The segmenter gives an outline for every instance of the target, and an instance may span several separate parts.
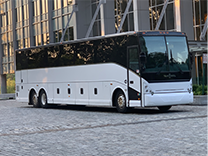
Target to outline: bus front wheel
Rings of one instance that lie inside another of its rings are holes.
[[[116,94],[114,100],[114,102],[118,111],[118,112],[123,113],[127,112],[126,101],[126,100],[125,96],[123,92],[119,90]]]
[[[39,97],[38,101],[39,99],[39,103],[42,108],[46,108],[48,105],[47,100],[47,96],[44,90],[41,90]]]
[[[160,106],[157,108],[161,111],[167,111],[173,106]]]

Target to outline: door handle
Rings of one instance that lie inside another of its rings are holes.
[[[134,81],[130,81],[130,84],[134,84]]]
[[[124,80],[125,85],[127,82],[127,80]]]

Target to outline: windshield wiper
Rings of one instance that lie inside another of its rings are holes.
[[[172,62],[169,64],[173,66],[175,64],[178,69],[182,75],[183,73],[183,71],[182,70],[177,63],[177,62],[172,56],[172,49],[170,49],[170,53],[171,57],[170,61]]]

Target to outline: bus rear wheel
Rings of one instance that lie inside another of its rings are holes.
[[[30,101],[33,106],[33,107],[38,108],[40,108],[40,104],[39,104],[37,95],[35,91],[32,91],[30,99]]]
[[[39,100],[38,98],[40,106],[43,108],[44,108],[48,107],[47,98],[47,96],[44,90],[41,90],[39,97]]]
[[[173,106],[160,106],[157,108],[161,111],[167,111]]]
[[[114,100],[114,102],[116,106],[118,112],[123,113],[127,112],[126,101],[126,100],[125,96],[123,92],[119,90],[116,94]]]

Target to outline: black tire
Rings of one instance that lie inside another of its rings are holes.
[[[38,100],[41,107],[43,108],[47,108],[48,106],[47,100],[47,96],[44,90],[41,90]]]
[[[160,106],[157,108],[161,111],[167,111],[173,106]]]
[[[31,94],[30,98],[30,102],[33,106],[35,108],[40,108],[41,107],[38,101],[38,99],[37,95],[35,91],[32,91]]]
[[[128,108],[126,106],[126,98],[124,94],[120,89],[116,94],[114,99],[114,103],[116,106],[118,112],[123,113],[127,112]]]

